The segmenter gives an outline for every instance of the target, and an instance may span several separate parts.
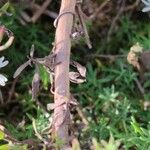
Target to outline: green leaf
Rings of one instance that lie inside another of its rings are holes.
[[[10,145],[10,150],[27,150],[27,145],[12,145],[11,147]]]
[[[0,130],[0,140],[3,140],[5,136],[4,132]]]
[[[5,12],[7,11],[10,5],[10,3],[8,2],[4,4],[5,5],[1,7],[0,10],[0,11]]]
[[[140,133],[138,134],[143,135],[143,133],[140,126],[136,121],[134,117],[131,118],[132,120],[131,124],[135,132],[136,133]]]
[[[7,144],[3,145],[1,145],[0,148],[0,150],[10,150],[9,147],[9,145]]]
[[[49,74],[43,66],[40,66],[40,77],[42,81],[44,89],[47,90],[48,89],[48,85],[50,81],[49,82],[50,79]]]
[[[100,144],[99,144],[95,138],[92,139],[92,140],[94,147],[95,150],[100,150],[101,148]]]

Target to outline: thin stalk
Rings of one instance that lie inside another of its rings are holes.
[[[61,2],[61,6],[59,15],[60,15],[66,12],[73,12],[71,13],[67,13],[61,16],[58,21],[57,24],[55,39],[55,48],[54,50],[56,54],[56,62],[61,62],[60,64],[56,65],[55,70],[55,75],[54,84],[55,88],[54,97],[55,104],[59,104],[54,110],[54,114],[53,127],[55,135],[55,137],[59,138],[63,143],[61,149],[66,149],[64,150],[70,149],[69,140],[69,136],[70,116],[70,111],[68,105],[68,104],[70,100],[70,92],[69,73],[70,55],[71,45],[71,41],[70,37],[73,24],[73,14],[75,10],[75,8],[76,0],[62,0]],[[64,102],[66,103],[61,103]]]

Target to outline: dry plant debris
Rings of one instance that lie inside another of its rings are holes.
[[[2,41],[5,34],[7,35],[8,39],[6,43],[1,45],[0,46],[0,51],[1,51],[5,50],[11,46],[14,40],[14,36],[13,33],[4,26],[0,26],[0,45]]]
[[[140,43],[138,43],[134,45],[130,48],[130,52],[128,54],[127,59],[129,64],[131,64],[139,70],[142,68],[140,68],[139,59],[139,54],[141,54],[143,49],[139,44]]]

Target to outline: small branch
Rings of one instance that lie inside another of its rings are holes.
[[[135,3],[134,3],[131,5],[127,6],[124,10],[124,11],[128,11],[132,10],[138,6],[140,2],[140,0],[136,0]]]
[[[82,111],[81,107],[79,105],[76,109],[83,122],[86,126],[86,128],[89,124],[89,123],[86,116],[85,115]]]
[[[139,90],[143,97],[145,95],[145,91],[138,79],[135,78],[134,80]]]
[[[122,0],[122,3],[119,10],[117,14],[113,20],[109,29],[107,37],[107,42],[111,41],[110,40],[110,37],[117,22],[123,12],[125,4],[125,0]]]
[[[94,20],[96,17],[100,12],[108,3],[109,1],[110,3],[110,0],[106,0],[96,9],[94,14],[90,16],[90,19]]]
[[[42,6],[40,8],[34,15],[31,19],[34,24],[37,20],[44,12],[51,2],[53,0],[46,0]]]
[[[17,18],[17,19],[21,24],[21,25],[25,26],[26,24],[26,22],[20,17]]]
[[[87,45],[90,50],[92,47],[88,32],[84,19],[82,15],[83,13],[81,8],[81,4],[79,4],[81,3],[77,4],[76,9],[80,22],[83,29],[84,35],[86,42]]]
[[[1,89],[0,92],[0,105],[3,105],[4,104],[4,100]]]
[[[46,9],[43,13],[50,17],[55,19],[58,15],[57,13],[50,11]],[[40,9],[40,6],[37,4],[32,4],[32,6],[31,7],[36,9]]]
[[[98,58],[111,59],[120,58],[124,58],[128,56],[126,55],[113,55],[107,54],[109,55],[105,54],[93,54],[85,56],[88,58]]]
[[[15,87],[18,80],[18,78],[15,78],[12,84],[11,88],[9,92],[7,103],[10,103],[15,90]]]
[[[43,141],[45,143],[43,144],[48,144],[48,143],[40,134],[40,132],[39,134],[36,127],[36,123],[34,118],[33,117],[32,122],[33,128],[35,132],[35,134],[39,140]]]
[[[31,22],[31,19],[29,15],[24,11],[21,12],[21,17],[27,22]]]

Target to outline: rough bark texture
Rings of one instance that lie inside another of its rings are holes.
[[[66,149],[67,150],[69,147],[69,133],[68,135],[69,127],[70,112],[68,109],[67,103],[70,99],[69,70],[70,57],[71,41],[70,37],[73,23],[73,15],[70,13],[66,13],[59,18],[56,31],[55,44],[55,52],[57,56],[56,57],[56,62],[61,62],[60,64],[56,65],[55,70],[55,82],[54,80],[55,89],[54,100],[58,107],[55,108],[54,113],[54,130],[56,137],[63,141],[64,145],[63,143],[62,149]],[[75,8],[76,0],[62,0],[61,5],[60,11],[59,15],[65,12],[73,12],[74,14]],[[58,105],[62,103],[63,101],[67,102],[62,104],[63,105]]]

